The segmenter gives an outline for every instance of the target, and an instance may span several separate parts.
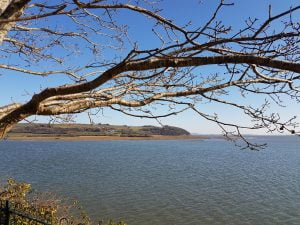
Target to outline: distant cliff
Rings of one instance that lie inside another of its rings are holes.
[[[40,136],[69,136],[73,137],[78,136],[110,136],[133,137],[150,137],[154,135],[171,136],[190,135],[189,132],[181,128],[170,126],[157,127],[155,126],[128,126],[124,125],[118,126],[119,125],[99,124],[92,125],[88,124],[30,124],[18,124],[10,131],[9,136],[23,136],[27,137]]]

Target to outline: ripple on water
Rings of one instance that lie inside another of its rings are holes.
[[[179,225],[214,224],[255,225],[259,224],[268,225],[300,225],[300,140],[292,137],[255,137],[251,140],[261,142],[266,141],[270,144],[266,150],[258,152],[237,150],[231,143],[222,140],[196,141],[137,141],[65,142],[14,142],[10,141],[0,142],[1,161],[0,166],[0,178],[9,176],[32,183],[40,191],[50,190],[71,198],[78,198],[93,218],[121,218],[133,225]]]

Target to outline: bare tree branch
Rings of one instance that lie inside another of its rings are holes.
[[[271,102],[283,107],[282,96],[287,96],[296,103],[300,103],[300,25],[294,18],[299,17],[300,6],[291,7],[287,5],[288,9],[274,16],[266,11],[267,19],[247,18],[244,26],[235,30],[232,25],[219,20],[220,11],[234,6],[230,1],[220,0],[208,19],[201,23],[195,20],[180,26],[175,22],[177,18],[168,18],[163,13],[159,3],[146,0],[133,2],[115,1],[111,4],[101,0],[86,1],[82,0],[62,1],[58,3],[43,1],[16,0],[0,2],[0,43],[1,59],[0,68],[2,76],[8,76],[12,73],[38,77],[56,75],[72,79],[60,86],[40,89],[30,96],[23,102],[10,104],[0,108],[0,136],[4,137],[13,125],[33,115],[56,116],[80,113],[94,108],[101,109],[106,107],[124,114],[144,118],[161,118],[177,114],[186,110],[192,110],[201,117],[216,123],[228,138],[241,138],[249,149],[260,147],[248,142],[241,133],[245,129],[264,129],[269,132],[286,132],[298,135],[298,124],[295,117],[284,119],[278,114],[269,110]],[[206,113],[204,108],[210,104],[221,104],[238,110],[250,119],[249,124],[239,124],[221,120],[216,112],[212,114]],[[142,32],[148,30],[149,42],[147,46],[131,32],[132,20],[120,20],[125,15],[142,19],[147,22]],[[240,99],[247,99],[248,95],[255,95],[260,101],[260,105],[248,105],[226,99],[233,94],[239,94]],[[163,110],[158,113],[154,112],[156,105]],[[200,111],[198,105],[205,106]]]

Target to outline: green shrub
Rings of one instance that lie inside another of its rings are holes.
[[[27,183],[17,182],[13,179],[7,179],[7,183],[0,188],[0,200],[2,204],[8,199],[11,211],[13,211],[41,221],[55,225],[61,223],[59,222],[67,221],[67,224],[90,224],[90,219],[87,215],[77,203],[77,202],[70,203],[70,201],[65,201],[58,199],[55,195],[47,193],[36,193],[31,189],[31,185]],[[12,212],[10,219],[12,224],[21,225],[27,225],[36,224],[36,222],[32,222],[28,219],[17,215]]]
[[[20,213],[29,217],[34,218],[47,223],[55,225],[76,225],[80,224],[84,225],[88,225],[92,224],[90,218],[77,201],[72,201],[74,202],[59,199],[58,197],[53,194],[47,193],[37,193],[33,191],[30,184],[26,183],[18,182],[11,178],[10,177],[4,185],[0,186],[0,201],[4,206],[5,201],[9,201],[11,210]],[[12,213],[10,218],[11,224],[18,225],[36,225],[37,223],[28,219],[15,215]],[[117,222],[110,220],[106,222],[100,221],[96,224],[101,225],[127,225],[123,222]],[[2,215],[0,214],[0,220]]]

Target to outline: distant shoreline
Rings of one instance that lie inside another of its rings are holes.
[[[7,140],[22,141],[101,141],[120,140],[172,140],[203,140],[211,138],[209,136],[195,135],[180,135],[176,136],[160,135],[152,135],[154,136],[146,137],[133,137],[111,136],[13,136],[7,137]]]

